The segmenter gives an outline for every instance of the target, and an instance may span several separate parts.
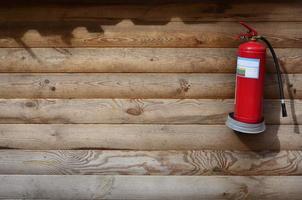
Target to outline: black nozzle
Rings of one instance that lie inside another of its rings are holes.
[[[287,113],[286,106],[284,101],[284,99],[282,103],[281,101],[282,116],[283,117],[287,117]]]

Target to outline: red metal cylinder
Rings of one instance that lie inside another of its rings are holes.
[[[253,40],[244,43],[240,45],[238,50],[237,67],[236,80],[235,101],[235,105],[234,118],[239,121],[246,123],[260,123],[263,119],[262,108],[263,110],[263,93],[265,73],[266,53],[266,47],[261,43]]]

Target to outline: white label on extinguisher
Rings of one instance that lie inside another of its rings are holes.
[[[237,76],[239,76],[247,78],[251,78],[258,79],[259,77],[259,71],[260,63],[260,59],[247,58],[239,57],[238,56],[237,63]]]

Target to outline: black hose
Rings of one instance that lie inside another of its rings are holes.
[[[278,60],[275,52],[272,46],[266,38],[262,36],[259,36],[259,40],[260,39],[264,42],[265,42],[268,47],[269,48],[271,53],[273,57],[274,62],[277,74],[279,88],[279,92],[281,104],[282,113],[282,117],[287,117],[286,104],[285,106],[284,96],[283,85],[282,81],[280,68]]]

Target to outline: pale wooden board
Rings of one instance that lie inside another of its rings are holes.
[[[146,72],[181,72],[190,73],[194,72],[209,73],[234,73],[236,68],[236,49],[226,48],[113,48],[27,48],[0,48],[0,72]],[[302,58],[302,49],[298,48],[292,48],[288,49],[275,49],[283,72],[288,73],[302,73]],[[275,72],[275,67],[269,52],[267,55],[268,60],[266,66],[267,72]]]
[[[182,125],[138,124],[0,124],[0,148],[19,149],[53,150],[60,149],[110,149],[155,150],[201,150],[205,149],[220,150],[302,150],[302,127],[297,125],[267,125],[265,133],[255,135],[241,134],[237,134],[224,125]]]
[[[0,174],[45,175],[239,175],[243,176],[252,175],[265,175],[269,176],[276,175],[302,175],[302,151],[264,151],[260,152],[246,151],[211,150],[187,151],[124,151],[112,150],[108,151],[92,150],[50,150],[46,151],[20,150],[0,150]]]
[[[234,101],[230,99],[221,100],[211,99],[121,99],[31,99],[0,99],[0,123],[79,123],[108,123],[112,124],[129,123],[150,123],[155,124],[157,123],[166,124],[224,124],[228,114],[234,110]],[[282,118],[280,114],[280,100],[266,100],[264,104],[264,117],[267,124],[302,124],[302,104],[301,100],[286,100],[288,113],[288,117]]]
[[[250,1],[196,1],[192,0],[182,1],[176,0],[170,1],[165,0],[158,1],[154,0],[142,1],[131,1],[131,3],[123,1],[93,1],[93,3],[87,3],[87,1],[74,1],[70,4],[63,1],[52,1],[53,3],[40,2],[37,4],[14,0],[10,1],[1,2],[1,6],[0,10],[1,14],[0,19],[2,21],[58,21],[62,20],[67,21],[94,21],[105,20],[112,23],[117,23],[121,20],[126,19],[130,19],[135,23],[166,23],[170,21],[185,21],[189,22],[212,21],[238,21],[242,20],[247,21],[301,21],[302,5],[300,1],[262,1],[258,0]],[[14,5],[14,9],[8,9],[10,4]]]
[[[206,22],[187,24],[183,22],[171,22],[163,25],[135,24],[127,19],[117,24],[112,24],[99,21],[79,23],[80,22],[68,22],[64,21],[58,22],[30,22],[26,21],[16,22],[3,22],[0,26],[0,47],[23,47],[27,48],[32,47],[132,47],[235,47],[237,48],[242,41],[236,40],[234,37],[245,30],[236,22]],[[302,22],[254,22],[249,24],[259,31],[260,34],[266,36],[271,42],[274,47],[294,47],[298,48],[302,47],[301,31],[302,27]]]
[[[130,199],[190,199],[194,200],[207,199],[257,199],[282,200],[286,199],[297,200],[301,200],[302,190],[302,180],[301,176],[291,176],[287,177],[281,176],[251,176],[247,177],[235,176],[216,176],[212,177],[202,176],[109,176],[95,175],[88,176],[84,175],[64,176],[59,176],[53,175],[49,176],[29,175],[0,175],[0,198],[5,199],[35,199]]]
[[[236,78],[234,74],[218,74],[190,73],[54,73],[0,73],[0,98],[97,98],[205,98],[209,99],[213,98],[233,98],[235,89],[235,80]],[[302,74],[283,74],[285,98],[302,98]],[[266,76],[264,96],[265,98],[279,99],[279,94],[277,78],[275,74],[271,74]]]

